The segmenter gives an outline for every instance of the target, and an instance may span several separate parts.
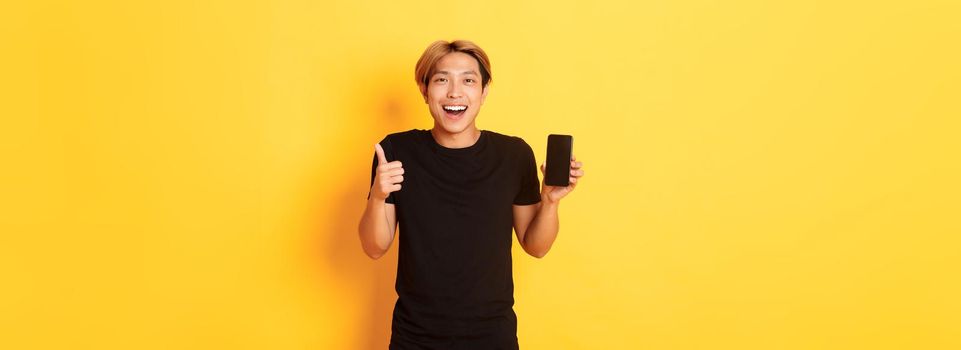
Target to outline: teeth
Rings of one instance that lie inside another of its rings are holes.
[[[461,111],[466,110],[467,106],[443,106],[444,109],[448,111]]]

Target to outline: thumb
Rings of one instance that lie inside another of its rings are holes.
[[[382,147],[378,142],[376,145],[375,143],[375,151],[377,155],[378,159],[378,165],[388,163],[384,151]]]

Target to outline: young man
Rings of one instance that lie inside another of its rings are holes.
[[[534,153],[523,139],[476,128],[475,119],[489,91],[491,76],[489,59],[482,49],[469,41],[452,41],[436,41],[427,48],[415,66],[415,77],[434,122],[431,130],[414,129],[388,135],[375,147],[371,186],[365,211],[359,225],[360,240],[365,253],[376,260],[391,246],[398,222],[401,230],[396,287],[398,295],[393,314],[390,349],[518,349],[516,316],[512,308],[514,303],[511,253],[513,229],[521,246],[530,255],[541,258],[548,252],[558,233],[558,207],[560,200],[573,190],[584,173],[581,162],[571,160],[570,187],[539,186]]]

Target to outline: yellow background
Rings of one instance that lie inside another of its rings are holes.
[[[389,254],[373,262],[362,253],[355,229],[367,194],[374,143],[388,133],[432,126],[413,79],[414,62],[432,40],[466,38],[479,43],[492,58],[494,82],[477,126],[526,139],[542,163],[547,133],[571,133],[588,176],[561,204],[561,232],[550,254],[538,261],[514,246],[516,303],[522,349],[961,349],[961,185],[961,67],[961,14],[957,1],[732,1],[582,2],[230,1],[131,1],[10,2],[0,6],[0,133],[2,209],[0,215],[0,349],[385,349],[395,295],[396,241]]]

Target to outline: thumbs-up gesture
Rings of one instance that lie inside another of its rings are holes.
[[[374,182],[371,190],[372,196],[380,200],[385,200],[391,192],[400,191],[403,178],[404,170],[400,161],[388,162],[382,147],[379,143],[374,145],[378,160]]]

